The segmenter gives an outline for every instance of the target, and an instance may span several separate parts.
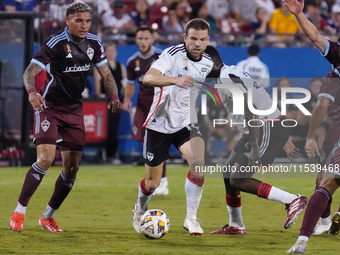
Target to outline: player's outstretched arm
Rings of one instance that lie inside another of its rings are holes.
[[[38,93],[35,87],[35,76],[41,72],[43,68],[33,62],[32,61],[26,69],[23,75],[23,82],[29,96],[29,101],[31,104],[34,110],[38,110],[41,111],[47,108],[46,107],[46,106],[42,96]]]
[[[322,53],[325,53],[325,49],[327,45],[327,40],[320,34],[318,30],[307,18],[304,14],[303,12],[304,4],[304,0],[286,0],[285,4],[288,9],[292,13],[296,16],[297,20],[301,27],[303,31],[306,35]]]
[[[314,109],[313,110],[311,119],[310,124],[309,131],[307,135],[307,139],[305,147],[305,150],[309,158],[313,158],[317,155],[320,156],[320,155],[315,138],[317,128],[319,127],[327,113],[328,107],[331,102],[332,101],[328,98],[321,96],[318,100],[316,105]]]
[[[150,68],[144,77],[143,82],[145,85],[150,86],[160,87],[174,85],[178,86],[182,88],[186,88],[186,89],[194,85],[194,78],[190,76],[184,75],[180,77],[178,77],[164,76],[159,70],[154,68]]]
[[[102,77],[104,85],[104,87],[107,93],[111,100],[110,101],[108,105],[108,109],[112,109],[112,112],[117,113],[115,112],[120,112],[122,108],[122,103],[119,101],[118,92],[117,86],[115,81],[109,68],[108,63],[106,63],[96,68]]]

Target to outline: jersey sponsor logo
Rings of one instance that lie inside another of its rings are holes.
[[[147,157],[149,161],[152,161],[154,158],[154,154],[150,152],[147,152]]]
[[[141,75],[138,79],[139,82],[143,82],[144,76],[144,75],[145,74]]]
[[[50,123],[45,117],[45,120],[41,122],[41,126],[43,131],[45,132],[49,129],[50,125]]]
[[[62,72],[65,73],[72,72],[76,72],[89,71],[90,70],[91,64],[86,64],[83,66],[78,66],[75,64],[74,66],[70,67],[66,67],[65,71]]]
[[[94,49],[90,47],[89,47],[87,51],[87,54],[91,61],[93,59],[94,53]]]
[[[73,58],[72,54],[71,53],[67,53],[69,54],[65,57],[68,58]]]

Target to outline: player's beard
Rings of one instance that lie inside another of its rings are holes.
[[[151,48],[151,45],[149,45],[146,50],[143,51],[141,48],[139,48],[140,52],[144,55],[145,55],[150,52]]]

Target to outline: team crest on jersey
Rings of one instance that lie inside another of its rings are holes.
[[[152,161],[154,157],[154,154],[150,152],[147,152],[147,159],[150,161]]]
[[[45,132],[49,129],[50,125],[50,123],[45,117],[45,120],[41,122],[41,126],[43,131]]]
[[[325,153],[323,148],[320,152],[320,162],[322,162],[325,158]]]
[[[87,51],[87,54],[91,61],[93,59],[94,53],[94,49],[90,47],[89,47]]]
[[[136,67],[135,67],[134,71],[140,71],[140,62],[141,61],[137,60],[135,62]]]
[[[203,72],[203,73],[208,71],[208,69],[206,68],[201,68],[201,72]]]

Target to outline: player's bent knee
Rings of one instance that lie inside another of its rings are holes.
[[[230,178],[230,186],[234,189],[239,190],[240,188],[242,179],[238,178]]]
[[[54,160],[54,157],[44,156],[39,156],[36,162],[37,165],[41,168],[45,170],[47,170],[52,164]]]

